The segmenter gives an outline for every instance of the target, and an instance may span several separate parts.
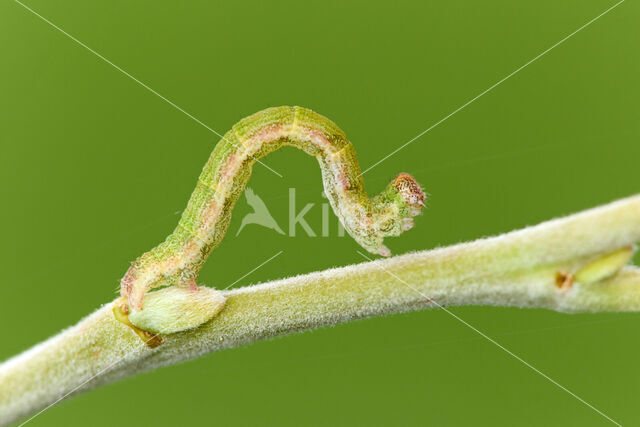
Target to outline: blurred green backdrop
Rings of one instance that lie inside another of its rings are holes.
[[[448,2],[296,1],[190,2],[29,0],[26,4],[222,134],[242,117],[269,106],[296,104],[311,108],[339,123],[356,146],[363,169],[372,164],[614,4],[610,1],[452,1]],[[0,359],[5,359],[54,334],[112,298],[129,261],[159,242],[173,229],[217,137],[14,2],[0,1],[0,87],[2,268]],[[234,349],[123,381],[58,404],[29,425],[401,425],[607,425],[607,420],[443,312],[435,310],[367,320]],[[638,53],[640,5],[629,0],[366,174],[368,192],[377,193],[398,171],[412,172],[430,194],[429,208],[411,232],[388,242],[394,253],[425,249],[507,231],[639,192],[640,62]],[[454,312],[622,424],[639,424],[638,314],[565,315],[547,311],[474,307],[454,308]],[[239,282],[237,286],[363,261],[349,237],[308,237],[300,228],[293,238],[253,225],[235,236],[243,215],[251,211],[243,197],[239,202],[227,237],[200,274],[202,283],[224,288],[281,249],[285,253]],[[256,165],[250,184],[286,230],[289,187],[296,187],[298,208],[314,202],[306,220],[318,231],[321,223],[321,182],[315,160],[288,148],[264,160],[284,175],[283,179]]]

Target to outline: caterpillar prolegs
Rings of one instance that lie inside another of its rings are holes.
[[[127,298],[132,309],[141,310],[145,293],[156,287],[175,285],[197,289],[195,280],[203,264],[213,249],[219,245],[230,223],[232,209],[245,188],[251,174],[253,164],[259,159],[283,146],[293,146],[317,158],[320,166],[325,192],[335,213],[348,233],[367,251],[385,256],[390,255],[390,251],[383,243],[384,237],[398,235],[414,226],[412,216],[419,215],[425,204],[425,193],[411,175],[404,173],[397,175],[380,194],[372,198],[367,196],[354,148],[340,128],[326,118],[306,108],[285,106],[266,109],[237,122],[215,147],[198,180],[196,187],[174,232],[162,243],[133,262],[121,281],[121,294]]]

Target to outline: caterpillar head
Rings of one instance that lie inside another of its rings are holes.
[[[424,207],[425,207],[426,195],[417,181],[409,173],[401,173],[393,180],[393,185],[402,199],[411,210],[410,215],[413,216],[419,215]]]
[[[385,190],[373,199],[371,215],[366,219],[361,221],[362,227],[358,230],[347,230],[362,246],[370,252],[384,256],[391,256],[391,251],[382,243],[385,237],[397,236],[413,227],[414,223],[413,217],[419,215],[425,206],[426,195],[416,180],[410,175],[406,173],[400,173],[387,186]]]

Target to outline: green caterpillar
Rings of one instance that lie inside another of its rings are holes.
[[[175,230],[165,241],[133,262],[121,281],[121,295],[127,298],[132,309],[141,310],[144,294],[153,288],[172,285],[184,286],[197,290],[195,280],[203,264],[213,249],[219,245],[230,223],[232,209],[245,188],[256,160],[286,145],[296,147],[317,158],[321,169],[324,188],[333,209],[348,233],[364,248],[373,253],[389,257],[390,251],[383,243],[384,236],[396,236],[413,226],[413,216],[419,215],[425,204],[425,193],[412,176],[402,172],[378,195],[372,198],[367,196],[354,148],[340,129],[328,119],[306,108],[285,106],[265,109],[238,122],[215,147],[198,180],[197,185]]]

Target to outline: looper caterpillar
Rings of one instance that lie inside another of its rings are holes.
[[[425,204],[425,194],[420,186],[411,175],[404,173],[397,175],[378,196],[370,198],[366,194],[354,148],[340,129],[328,119],[306,108],[282,106],[263,110],[238,122],[215,147],[198,180],[194,191],[176,229],[162,243],[133,262],[121,281],[121,292],[133,309],[141,310],[145,293],[154,288],[173,285],[197,289],[195,282],[198,273],[211,251],[219,245],[228,227],[233,207],[245,188],[256,160],[284,146],[293,146],[317,158],[321,169],[324,188],[331,205],[347,232],[364,248],[370,252],[386,256],[391,253],[383,243],[384,237],[398,235],[414,226],[412,216],[419,215]]]

